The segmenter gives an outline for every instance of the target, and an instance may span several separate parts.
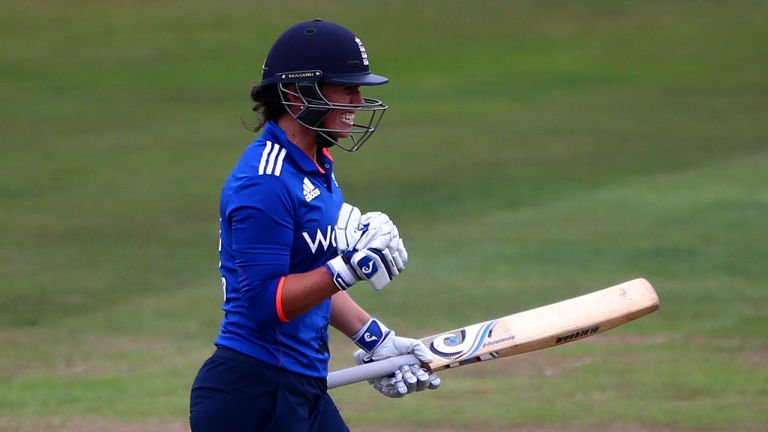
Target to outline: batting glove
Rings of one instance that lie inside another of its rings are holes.
[[[413,354],[423,363],[431,362],[432,356],[424,344],[417,340],[397,336],[395,332],[389,329],[382,323],[372,317],[352,339],[361,349],[354,353],[354,358],[357,364],[362,364],[404,354]],[[429,389],[437,389],[441,383],[441,379],[435,374],[418,364],[413,364],[402,366],[387,376],[379,377],[369,381],[376,390],[388,397],[398,398],[414,392]]]
[[[400,236],[394,224],[386,214],[379,212],[370,212],[362,215],[360,209],[345,202],[341,207],[335,228],[337,251],[341,254],[350,251],[372,248],[381,250],[387,247],[396,235]]]
[[[391,240],[387,247],[387,249],[392,257],[392,259],[398,272],[398,274],[404,271],[406,265],[408,260],[408,255],[403,242],[399,235],[397,227],[393,226],[393,235]]]
[[[330,260],[325,265],[335,283],[340,290],[345,290],[361,280],[367,280],[375,290],[381,290],[400,272],[389,250],[385,247],[384,250],[368,249],[357,251],[349,251]]]

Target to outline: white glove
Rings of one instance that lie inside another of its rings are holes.
[[[337,250],[340,255],[346,252],[371,248],[381,250],[388,246],[395,236],[400,237],[394,224],[386,214],[379,212],[370,212],[362,215],[358,207],[345,203],[341,207],[335,228]]]
[[[405,269],[408,256],[398,230],[389,217],[382,212],[370,212],[363,215],[357,207],[344,203],[341,208],[335,229],[337,248],[339,256],[325,263],[339,289],[345,290],[360,280],[368,280],[375,290],[380,290]]]
[[[370,248],[360,251],[349,251],[330,260],[325,265],[335,283],[340,290],[345,290],[361,280],[367,280],[375,290],[382,290],[393,278],[399,274],[396,264],[388,248],[380,250]]]
[[[361,349],[354,353],[354,357],[357,364],[362,364],[404,354],[412,353],[423,363],[431,362],[432,356],[424,344],[417,340],[397,336],[395,332],[389,329],[382,323],[372,317],[353,338],[355,342]],[[418,364],[402,366],[388,375],[369,381],[377,391],[389,397],[398,398],[414,392],[429,389],[437,389],[441,383],[440,377]]]
[[[399,275],[404,270],[408,260],[408,255],[403,242],[399,235],[397,227],[393,225],[393,236],[387,248],[392,258]]]
[[[363,228],[360,224],[360,219],[362,215],[360,209],[347,203],[343,203],[338,216],[335,228],[336,244],[339,255],[355,248],[362,235]]]

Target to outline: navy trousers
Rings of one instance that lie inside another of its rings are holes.
[[[254,432],[258,431],[303,432],[349,432],[327,390],[326,380],[293,373],[264,363],[249,356],[220,346],[201,368],[192,386],[190,402],[190,423],[192,432]]]

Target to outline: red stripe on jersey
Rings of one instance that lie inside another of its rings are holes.
[[[322,152],[331,162],[334,162],[334,160],[328,148],[324,148],[323,147]]]

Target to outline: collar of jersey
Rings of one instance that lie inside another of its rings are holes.
[[[317,163],[313,160],[302,150],[288,139],[284,131],[273,121],[270,121],[265,124],[264,133],[264,138],[273,142],[277,143],[286,148],[288,155],[303,172],[316,172],[325,173],[326,170],[331,169],[333,165],[333,160],[326,148],[324,149],[319,156]]]

